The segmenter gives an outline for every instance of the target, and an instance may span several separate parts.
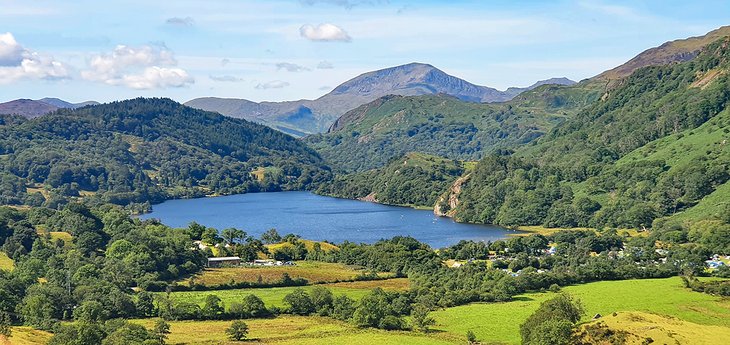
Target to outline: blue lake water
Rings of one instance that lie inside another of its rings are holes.
[[[451,218],[437,217],[430,210],[420,210],[404,207],[390,206],[367,202],[321,196],[306,192],[278,192],[276,193],[255,193],[209,198],[172,200],[153,206],[152,212],[141,216],[142,219],[157,218],[167,225],[174,227],[186,227],[189,223],[194,221],[209,227],[220,229],[234,227],[245,230],[249,234],[257,237],[268,229],[275,228],[282,235],[289,233],[297,234],[306,239],[325,240],[335,243],[340,243],[346,240],[358,243],[373,243],[381,239],[400,235],[413,237],[437,249],[454,244],[461,240],[489,241],[504,238],[514,231],[495,226],[456,223]]]

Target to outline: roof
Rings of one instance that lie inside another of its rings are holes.
[[[226,261],[237,260],[241,260],[241,258],[236,256],[232,257],[220,257],[208,258],[208,261]]]

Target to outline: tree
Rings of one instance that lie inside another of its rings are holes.
[[[220,298],[216,295],[207,295],[202,310],[203,317],[207,319],[217,319],[220,315],[224,313],[224,307]]]
[[[244,297],[242,305],[243,311],[247,317],[257,317],[265,315],[267,311],[264,302],[257,296],[253,294],[250,294]]]
[[[1,311],[0,312],[0,336],[4,336],[6,339],[10,337],[12,332],[11,325],[12,325],[10,316],[7,312]]]
[[[479,341],[478,340],[476,337],[476,336],[472,330],[468,330],[466,334],[466,336],[468,344],[475,344]]]
[[[325,287],[319,286],[315,286],[311,291],[311,298],[316,310],[319,315],[326,316],[330,314],[332,310],[333,299],[333,295],[331,291]]]
[[[419,304],[412,309],[411,314],[411,319],[413,323],[414,328],[422,332],[428,332],[428,326],[435,324],[435,319],[429,316],[430,311],[425,305]]]
[[[236,244],[237,243],[242,239],[246,237],[246,233],[242,230],[234,228],[225,228],[221,233],[221,237],[230,245]]]
[[[137,311],[137,315],[143,317],[151,316],[155,315],[154,295],[151,293],[146,291],[142,291],[137,295],[137,299],[135,303],[135,307]]]
[[[231,340],[239,341],[243,340],[247,337],[249,329],[247,324],[240,320],[236,320],[232,322],[230,327],[225,331]]]
[[[344,321],[347,321],[351,319],[354,313],[355,309],[355,301],[345,295],[337,296],[333,301],[333,306],[331,316],[336,319]]]
[[[261,235],[261,240],[265,243],[267,244],[271,244],[278,243],[282,241],[282,237],[281,237],[276,229],[273,228],[268,230]]]
[[[557,345],[570,344],[572,328],[575,323],[579,321],[584,312],[582,307],[580,301],[574,300],[570,295],[563,293],[552,299],[544,302],[539,307],[520,327],[523,344],[530,345],[544,345],[553,344]]]
[[[156,339],[160,345],[164,345],[167,338],[170,333],[170,325],[164,319],[160,319],[156,321],[153,331],[153,334]]]
[[[303,289],[297,287],[293,292],[289,294],[284,297],[284,302],[289,305],[289,310],[292,314],[299,315],[308,315],[312,313],[316,310],[311,298]]]

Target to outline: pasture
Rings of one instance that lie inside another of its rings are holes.
[[[335,282],[352,280],[357,276],[367,272],[360,267],[350,266],[338,263],[330,263],[311,261],[298,261],[295,266],[247,266],[212,268],[207,268],[200,273],[179,283],[183,285],[188,285],[192,282],[206,286],[214,286],[231,283],[237,283],[246,282],[254,284],[259,283],[272,283],[279,282],[282,278],[282,274],[287,273],[292,279],[303,278],[312,284]],[[380,276],[387,276],[385,273]]]
[[[282,307],[284,306],[283,298],[288,294],[299,288],[309,291],[314,287],[310,286],[296,287],[254,288],[205,291],[194,291],[172,292],[169,297],[175,302],[185,302],[196,303],[202,306],[207,295],[217,295],[223,302],[227,306],[234,302],[241,302],[246,295],[253,294],[262,299],[267,307],[273,306]],[[396,278],[387,280],[369,281],[347,282],[319,285],[329,288],[336,295],[346,295],[351,298],[358,300],[375,287],[380,287],[386,290],[404,290],[408,289],[408,282],[407,278]]]

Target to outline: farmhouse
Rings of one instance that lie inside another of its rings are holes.
[[[220,267],[226,265],[240,265],[241,261],[241,258],[237,256],[233,256],[235,257],[216,257],[208,258],[207,261],[207,267]]]

